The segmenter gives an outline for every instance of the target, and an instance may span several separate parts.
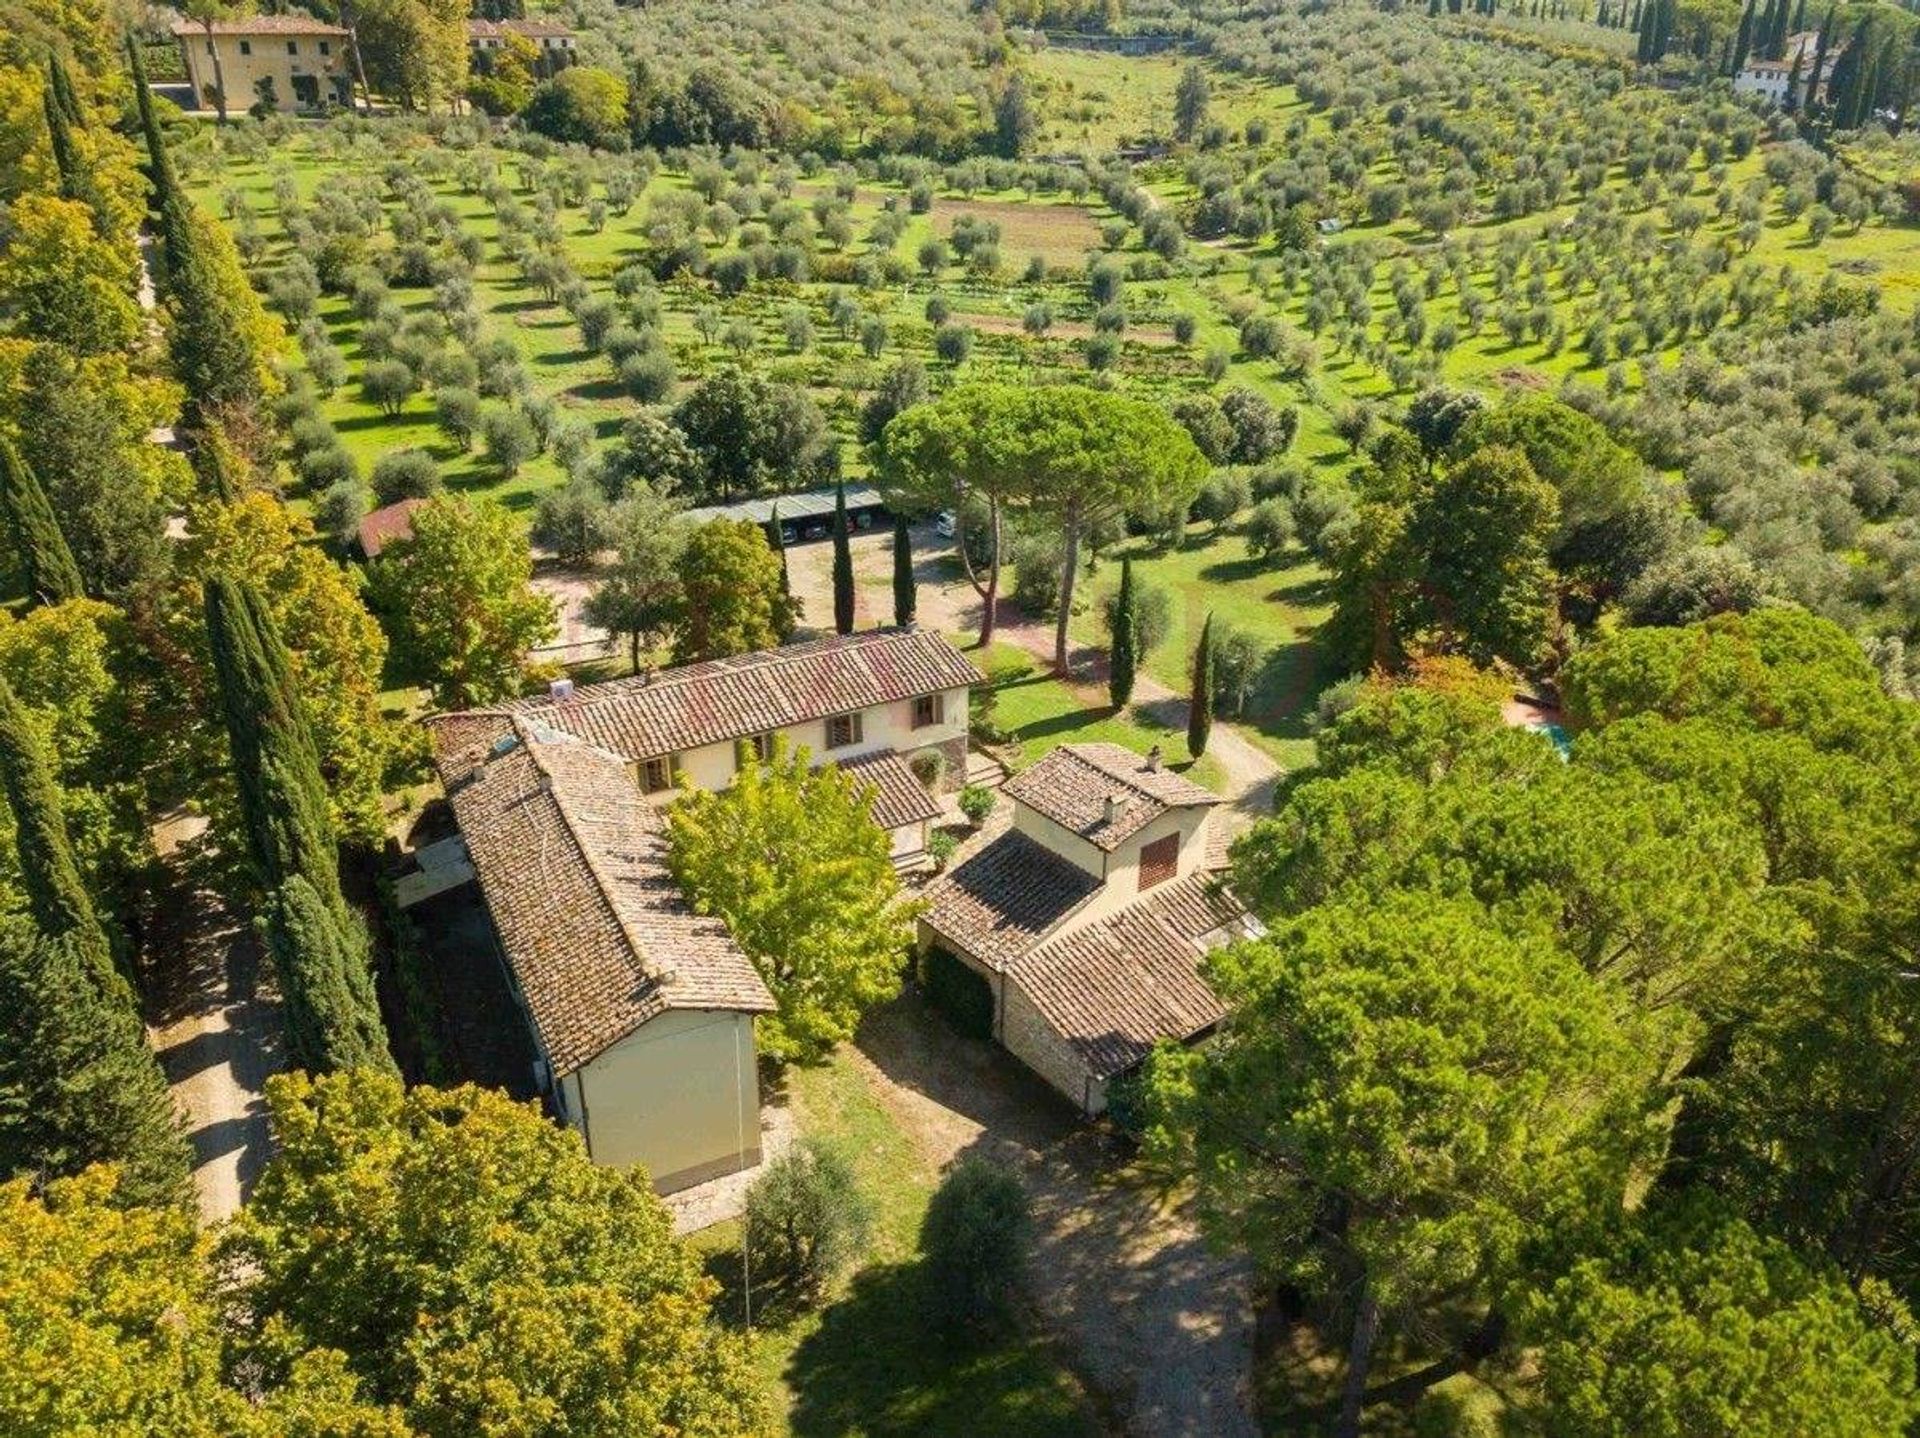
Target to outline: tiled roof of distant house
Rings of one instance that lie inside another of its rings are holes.
[[[470,39],[503,38],[509,34],[518,34],[528,38],[559,38],[572,36],[575,32],[565,25],[551,21],[532,19],[510,19],[504,20],[468,19],[467,30]]]
[[[217,19],[212,22],[211,31],[215,36],[225,35],[247,37],[266,35],[293,35],[346,36],[349,32],[341,26],[300,14],[262,14],[230,19]],[[174,22],[170,31],[176,36],[205,36],[209,27],[202,22],[184,18]]]
[[[1006,784],[1006,792],[1038,813],[1088,840],[1100,850],[1111,853],[1128,837],[1174,807],[1218,804],[1220,797],[1127,748],[1111,743],[1061,745]],[[1117,802],[1109,818],[1109,799]]]
[[[762,981],[720,920],[695,914],[667,870],[661,819],[641,797],[622,759],[523,716],[469,712],[429,720],[439,769],[503,948],[555,1074],[571,1073],[657,1015],[672,1009],[766,1012],[776,1006]]]
[[[936,632],[912,628],[872,630],[684,666],[580,688],[567,698],[544,697],[515,701],[508,709],[538,716],[550,725],[633,760],[648,759],[917,696],[984,683],[977,669]]]
[[[408,498],[371,511],[361,519],[357,530],[360,547],[368,559],[376,558],[386,547],[413,537],[411,520],[413,513],[427,501],[421,498]]]

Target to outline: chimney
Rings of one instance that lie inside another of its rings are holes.
[[[1125,805],[1124,796],[1117,794],[1109,794],[1104,800],[1104,823],[1111,824],[1116,823]]]
[[[1156,772],[1161,768],[1163,753],[1160,745],[1156,743],[1149,750],[1145,759],[1145,767],[1148,772]]]
[[[575,682],[570,678],[559,678],[551,681],[549,687],[549,696],[551,701],[555,703],[566,703],[575,697]]]

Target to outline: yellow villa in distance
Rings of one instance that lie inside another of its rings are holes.
[[[228,109],[243,111],[264,100],[281,112],[314,112],[329,106],[350,107],[354,93],[348,31],[342,27],[298,14],[266,14],[206,23],[182,19],[171,28],[181,47],[189,81],[197,100],[207,109],[217,108],[223,84]]]

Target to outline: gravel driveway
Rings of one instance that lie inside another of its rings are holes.
[[[908,996],[868,1016],[856,1041],[862,1068],[876,1092],[933,1163],[943,1166],[964,1155],[980,1155],[1018,1171],[1029,1190],[1038,1232],[1029,1275],[1035,1303],[1081,1373],[1133,1438],[1252,1438],[1257,1432],[1247,1407],[1253,1340],[1249,1273],[1241,1262],[1208,1251],[1186,1209],[1127,1171],[1114,1145],[1088,1128],[1066,1104],[1001,1050],[959,1036],[918,999]]]

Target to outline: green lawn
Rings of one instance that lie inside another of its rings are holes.
[[[819,1067],[789,1072],[787,1088],[802,1133],[832,1144],[851,1160],[877,1210],[871,1259],[819,1310],[798,1315],[758,1312],[751,1340],[753,1358],[771,1396],[780,1430],[804,1438],[952,1438],[990,1434],[1013,1438],[1069,1438],[1096,1433],[1083,1391],[1044,1339],[1010,1331],[973,1342],[958,1341],[933,1321],[916,1255],[919,1226],[939,1175],[878,1099],[848,1050]],[[740,1321],[742,1288],[738,1224],[728,1223],[695,1236],[710,1270],[726,1287],[725,1308],[732,1322]]]
[[[1205,526],[1195,525],[1182,549],[1165,551],[1144,538],[1133,539],[1104,556],[1098,572],[1086,582],[1086,607],[1075,619],[1075,634],[1084,642],[1106,644],[1102,599],[1119,585],[1121,557],[1131,557],[1137,582],[1169,591],[1173,600],[1169,636],[1146,656],[1145,672],[1179,694],[1189,690],[1191,657],[1208,614],[1214,616],[1216,636],[1229,627],[1253,634],[1269,655],[1243,715],[1229,716],[1257,743],[1289,768],[1312,763],[1312,745],[1304,720],[1327,676],[1322,675],[1312,635],[1330,611],[1324,594],[1325,572],[1298,546],[1276,564],[1252,559],[1242,536],[1229,530],[1215,535]]]

